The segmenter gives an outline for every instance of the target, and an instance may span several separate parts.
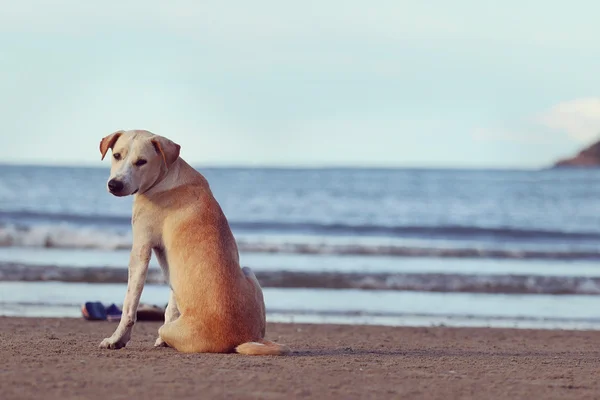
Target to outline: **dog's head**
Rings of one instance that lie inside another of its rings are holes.
[[[160,181],[179,156],[180,146],[168,139],[142,130],[135,130],[131,131],[117,131],[103,138],[100,143],[100,150],[103,160],[108,150],[112,149],[112,158],[111,171],[107,186],[109,192],[116,196],[125,196],[134,194],[139,192],[143,193]]]

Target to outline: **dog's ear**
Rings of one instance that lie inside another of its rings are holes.
[[[113,148],[115,144],[118,139],[124,132],[123,130],[119,130],[101,139],[100,146],[101,160],[103,160],[108,150]]]
[[[166,166],[168,168],[176,161],[179,156],[180,152],[180,146],[172,141],[164,137],[156,135],[155,137],[150,140],[152,144],[157,153],[161,155]]]

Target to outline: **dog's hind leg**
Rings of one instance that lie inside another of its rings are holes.
[[[159,336],[168,346],[173,348],[180,352],[188,353],[221,352],[209,343],[203,336],[200,329],[190,327],[190,325],[186,323],[185,318],[180,317],[176,321],[165,324],[159,328]]]
[[[166,323],[160,327],[158,331],[159,335],[159,340],[162,340],[167,346],[172,347],[181,352],[192,352],[190,347],[193,347],[194,338],[192,336],[193,334],[187,325],[181,324],[181,320],[179,319],[175,321]]]
[[[173,289],[171,286],[170,297],[164,314],[165,320],[165,324],[173,322],[179,318],[180,314]],[[167,282],[170,286],[170,270],[169,265],[164,248],[160,247],[154,247],[154,251],[157,260],[163,272],[163,274]],[[157,347],[163,347],[167,346],[163,339],[159,336],[156,340],[154,346]]]
[[[264,338],[266,330],[266,313],[263,294],[262,289],[258,280],[252,270],[248,267],[243,267],[242,271],[250,284],[252,288],[252,293],[255,297],[255,301],[259,304],[261,311],[261,338]]]
[[[171,290],[169,301],[165,311],[165,324],[167,324],[176,321],[180,317],[180,313],[178,309],[175,297],[173,290]],[[155,342],[154,347],[163,347],[167,346],[166,342],[159,336]]]

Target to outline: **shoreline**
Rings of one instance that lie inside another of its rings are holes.
[[[600,359],[600,332],[525,330],[476,328],[416,328],[342,325],[268,324],[267,338],[289,345],[294,352],[289,356],[273,357],[251,357],[234,354],[182,354],[169,349],[152,349],[159,323],[141,322],[136,325],[132,340],[126,349],[115,351],[100,350],[96,345],[112,332],[116,324],[64,318],[24,318],[0,317],[0,356],[3,360],[1,392],[3,399],[35,399],[43,392],[46,399],[94,398],[182,398],[204,396],[208,398],[406,398],[475,398],[486,392],[486,398],[505,399],[523,398],[572,399],[594,398],[600,391],[597,366]]]
[[[265,287],[263,292],[269,322],[339,323],[350,325],[417,326],[425,327],[436,326],[514,328],[527,329],[557,329],[600,330],[600,317],[597,311],[598,297],[586,295],[546,295],[542,294],[510,295],[490,293],[448,293],[405,291],[381,291],[350,289],[302,289]],[[0,282],[0,315],[40,317],[80,317],[80,306],[87,301],[98,301],[108,305],[122,301],[127,284],[89,284],[50,282]],[[141,303],[163,306],[168,300],[168,287],[161,285],[146,284],[142,294]]]
[[[299,310],[291,311],[267,310],[267,322],[275,324],[335,325],[352,326],[367,326],[397,328],[413,328],[494,329],[566,331],[577,331],[600,332],[600,320],[574,320],[559,318],[545,319],[526,317],[479,317],[464,315],[402,314],[340,312],[326,312],[316,313]],[[0,310],[0,318],[19,318],[34,319],[45,318],[78,320],[82,318],[80,310],[72,306],[39,307],[31,306],[26,309],[13,309],[9,307]]]

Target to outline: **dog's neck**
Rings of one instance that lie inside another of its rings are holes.
[[[198,180],[199,173],[195,170],[181,158],[178,158],[168,169],[158,176],[157,180],[147,189],[141,191],[136,196],[142,195],[147,197],[151,197],[155,194],[170,190],[179,186],[192,183]]]

